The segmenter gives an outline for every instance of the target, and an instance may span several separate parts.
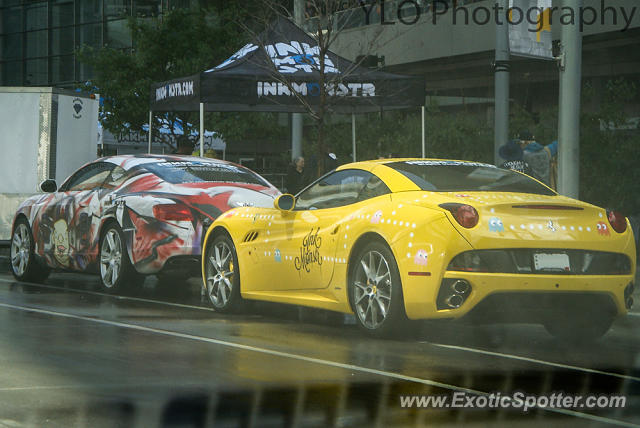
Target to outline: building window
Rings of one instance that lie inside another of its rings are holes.
[[[201,3],[196,0],[0,0],[0,85],[51,85],[72,86],[77,81],[83,82],[91,79],[93,72],[90,67],[79,62],[75,55],[74,50],[86,45],[97,48],[104,46],[117,49],[132,49],[132,39],[127,19],[132,16],[144,19],[152,19],[171,9],[196,7]]]
[[[31,31],[26,34],[26,58],[43,57],[48,54],[48,30],[41,30],[39,31]]]
[[[0,73],[2,76],[2,86],[20,86],[24,83],[22,81],[23,71],[22,67],[24,62],[20,61],[12,61],[10,62],[6,62],[0,63]]]
[[[0,37],[0,43],[2,54],[2,60],[9,60],[20,59],[22,58],[23,38],[23,33],[15,33],[13,34],[8,34]]]
[[[48,68],[47,59],[34,59],[25,61],[25,75],[24,84],[29,86],[42,85],[48,85]]]
[[[96,24],[89,24],[80,26],[78,33],[79,34],[78,47],[86,45],[93,47],[100,47],[102,44],[102,23]]]
[[[62,28],[56,28],[51,30],[51,55],[69,54],[73,53],[74,47],[74,27],[66,27]]]
[[[134,4],[135,12],[135,16],[140,17],[153,17],[157,16],[160,12],[161,4],[160,0],[135,0]]]
[[[17,7],[13,7],[0,10],[1,21],[2,25],[2,32],[3,34],[19,32],[23,32],[23,22],[22,17],[21,8]]]
[[[171,9],[190,8],[192,4],[192,0],[168,0],[168,5],[169,9]]]
[[[131,34],[128,24],[128,20],[124,20],[108,21],[106,24],[106,46],[116,49],[127,48],[132,47]]]
[[[121,18],[132,15],[130,8],[131,4],[131,0],[105,0],[104,14],[106,19]]]
[[[72,1],[67,1],[63,3],[56,3],[51,5],[51,23],[52,27],[70,26],[74,25],[74,7]]]
[[[25,14],[26,30],[29,31],[33,30],[46,29],[48,24],[47,7],[46,2],[42,3],[29,5],[25,7]]]
[[[93,68],[86,64],[76,60],[75,62],[77,70],[78,70],[78,78],[80,82],[85,82],[90,81],[93,75]]]
[[[51,81],[56,83],[71,82],[75,81],[74,74],[74,59],[73,55],[66,55],[68,56],[52,57],[51,60]]]
[[[83,0],[76,2],[78,9],[79,22],[85,24],[83,23],[88,23],[97,22],[102,20],[102,10],[103,4],[102,0]]]

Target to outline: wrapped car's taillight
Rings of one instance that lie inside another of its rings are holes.
[[[192,214],[189,208],[183,205],[179,204],[159,204],[154,206],[153,205],[153,210],[154,216],[157,220],[164,221],[192,221]]]
[[[627,221],[625,216],[620,213],[616,211],[607,211],[607,216],[610,224],[613,229],[618,233],[624,233],[627,228]]]
[[[477,210],[473,207],[469,205],[465,204],[453,203],[447,203],[439,205],[439,206],[449,211],[460,225],[466,228],[472,228],[477,225],[479,220],[479,216]]]

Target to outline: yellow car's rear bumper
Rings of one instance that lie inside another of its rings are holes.
[[[411,301],[405,300],[405,308],[409,319],[458,319],[470,315],[471,311],[482,312],[489,322],[494,315],[496,321],[507,321],[501,312],[518,314],[519,310],[546,313],[568,309],[576,309],[577,306],[584,305],[586,311],[602,306],[607,306],[612,315],[620,315],[628,313],[625,301],[625,289],[635,280],[633,275],[608,276],[546,275],[476,273],[446,271],[441,284],[447,279],[461,279],[466,281],[472,286],[463,304],[458,309],[438,309],[437,301],[440,285],[435,290],[425,289],[421,297],[416,299],[418,293],[412,293]],[[419,282],[420,278],[411,278],[410,283]],[[419,288],[419,284],[410,284],[413,289]]]

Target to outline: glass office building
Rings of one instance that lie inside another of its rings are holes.
[[[0,0],[0,86],[45,86],[74,87],[77,82],[83,82],[91,78],[91,71],[89,67],[79,62],[73,52],[83,45],[98,46],[107,46],[120,49],[131,49],[132,45],[131,35],[127,25],[127,17],[156,17],[173,8],[197,7],[200,2],[195,0]]]

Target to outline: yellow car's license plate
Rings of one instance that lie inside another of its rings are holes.
[[[536,270],[553,270],[570,271],[570,263],[569,256],[564,253],[535,253],[534,256],[534,266]]]

